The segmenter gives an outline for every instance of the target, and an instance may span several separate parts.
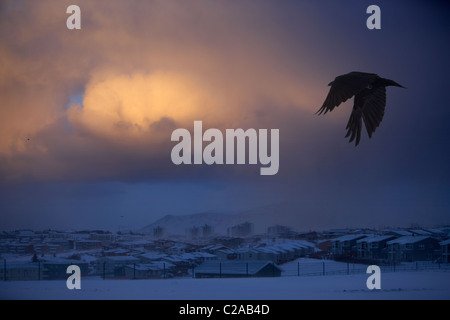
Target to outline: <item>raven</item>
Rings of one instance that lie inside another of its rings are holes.
[[[354,104],[352,112],[346,128],[347,130],[346,138],[350,137],[349,143],[355,140],[355,147],[359,144],[361,136],[362,122],[363,119],[368,134],[370,138],[383,119],[386,102],[386,87],[389,86],[405,87],[391,80],[382,78],[373,73],[352,72],[338,76],[329,85],[331,88],[322,106],[315,114],[325,114],[349,99],[354,96]]]

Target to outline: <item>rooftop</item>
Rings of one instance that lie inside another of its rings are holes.
[[[411,244],[419,242],[429,238],[431,237],[425,236],[405,236],[400,238],[392,240],[387,242],[388,246],[390,244]]]
[[[348,241],[357,240],[362,238],[367,237],[367,235],[361,234],[355,234],[353,235],[345,235],[331,240],[334,242],[339,241],[341,241],[339,242]]]

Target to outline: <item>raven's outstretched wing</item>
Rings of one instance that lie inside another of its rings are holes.
[[[325,114],[341,104],[355,95],[365,88],[372,84],[375,80],[379,78],[377,74],[357,72],[350,72],[350,73],[336,77],[334,81],[329,84],[331,87],[329,92],[321,108],[317,112],[317,114]]]
[[[349,143],[356,139],[355,146],[359,144],[361,136],[362,124],[363,119],[368,134],[370,138],[383,119],[386,102],[386,88],[384,87],[379,87],[372,90],[363,90],[364,93],[356,94],[354,106],[346,128],[347,130],[346,138],[350,136]]]
[[[367,97],[362,109],[362,113],[364,122],[369,138],[371,138],[373,133],[380,124],[383,118],[386,104],[386,87],[380,87],[372,91],[374,92]]]

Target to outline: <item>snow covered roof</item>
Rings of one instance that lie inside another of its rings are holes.
[[[405,236],[400,238],[392,240],[387,242],[388,246],[390,244],[411,244],[419,242],[429,238],[431,237],[425,236]]]
[[[163,258],[167,256],[168,255],[164,254],[153,252],[149,252],[147,253],[139,255],[143,258],[150,260],[158,260]]]
[[[103,258],[103,260],[105,260],[113,262],[130,262],[139,261],[139,259],[135,257],[129,256],[108,256]]]
[[[150,270],[155,271],[162,270],[167,269],[165,270],[175,267],[175,265],[168,262],[153,262],[151,263],[143,264],[127,265],[126,267],[134,269],[141,271],[146,271]]]
[[[440,229],[430,228],[424,228],[423,230],[427,231],[433,234],[442,234],[446,233],[444,231]]]
[[[348,241],[357,240],[367,236],[368,235],[360,234],[357,234],[353,235],[345,235],[331,240],[334,242],[341,241],[339,242]]]
[[[112,249],[106,250],[103,252],[108,253],[123,254],[129,252],[129,250],[121,248],[117,248],[119,249]]]
[[[182,255],[170,255],[163,258],[162,259],[162,260],[172,262],[174,263],[187,262],[194,260],[195,260],[195,257],[184,254]]]
[[[410,236],[414,235],[410,232],[405,230],[395,229],[387,229],[383,231],[385,232],[394,233],[401,236]]]
[[[363,243],[361,242],[369,243],[373,243],[378,242],[385,241],[389,239],[393,238],[393,236],[385,235],[372,235],[358,240],[357,239],[357,243]]]
[[[273,267],[279,270],[283,270],[277,266],[270,261],[257,261],[232,260],[234,261],[212,262],[206,262],[196,268],[195,271],[196,273],[209,274],[218,274],[220,273],[230,275],[241,275],[246,274],[253,275],[257,273],[268,265],[273,265]]]
[[[192,252],[194,253],[190,253],[194,256],[198,258],[214,258],[218,257],[216,255],[205,252]]]
[[[227,254],[235,254],[236,252],[234,250],[230,249],[224,249],[216,251],[219,252]]]
[[[415,229],[413,230],[409,230],[412,232],[418,235],[425,235],[423,236],[427,235],[427,236],[431,235],[431,233],[427,231],[419,229]]]
[[[440,245],[444,246],[445,245],[449,245],[450,243],[450,239],[440,242]]]

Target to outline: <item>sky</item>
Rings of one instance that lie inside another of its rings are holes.
[[[0,230],[27,228],[37,229],[140,228],[168,214],[179,215],[206,211],[237,212],[278,204],[296,230],[323,229],[335,227],[428,226],[450,224],[450,159],[449,136],[450,99],[446,82],[450,69],[450,18],[450,6],[443,1],[228,1],[195,0],[187,2],[167,0],[153,1],[115,1],[5,0],[0,6]],[[171,133],[178,128],[192,129],[195,120],[202,121],[204,129],[280,129],[280,168],[275,176],[259,176],[260,165],[174,165],[171,160]],[[401,84],[407,88],[387,87],[387,105],[383,121],[370,140],[365,131],[357,148],[343,137],[353,103],[349,101],[323,116],[315,115],[328,93],[328,83],[338,76],[353,71],[372,72]],[[75,3],[81,8],[81,30],[68,30],[66,7]],[[381,30],[368,30],[366,7],[375,3],[381,8]]]

